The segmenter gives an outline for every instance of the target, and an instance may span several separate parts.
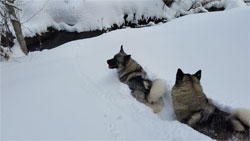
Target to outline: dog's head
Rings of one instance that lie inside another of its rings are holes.
[[[188,91],[190,90],[195,91],[202,91],[201,84],[200,85],[201,74],[201,70],[198,71],[194,74],[188,74],[182,73],[184,72],[180,69],[177,70],[176,78],[175,87],[178,87],[183,89],[184,91],[184,89]]]
[[[120,52],[115,55],[112,59],[107,60],[108,65],[110,69],[120,69],[124,68],[131,58],[131,55],[128,55],[124,52],[123,47],[122,45],[120,51]]]

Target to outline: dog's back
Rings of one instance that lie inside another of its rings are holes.
[[[118,76],[120,81],[124,83],[128,84],[129,80],[132,78],[140,76],[140,77],[145,78],[147,77],[147,75],[143,68],[137,63],[134,59],[130,58],[125,66],[120,69],[118,69]]]
[[[152,81],[148,78],[146,73],[142,67],[134,60],[131,58],[125,68],[118,70],[119,80],[127,84],[131,90],[131,92],[132,96],[136,98],[138,101],[143,103],[147,105],[152,108],[155,113],[157,113],[161,111],[164,105],[163,103],[163,99],[162,98],[165,93],[165,87],[164,83],[160,80],[156,80]]]
[[[250,115],[245,114],[245,112],[250,114],[248,110],[244,112],[240,111],[232,115],[228,113],[221,110],[214,105],[212,103],[205,95],[200,84],[201,70],[192,75],[188,74],[184,74],[179,68],[176,77],[176,82],[172,90],[172,96],[173,100],[174,108],[177,120],[187,124],[200,132],[205,134],[215,139],[220,140],[227,140],[235,137],[239,139],[243,140],[249,139],[249,129],[250,123],[249,118]]]
[[[180,76],[181,74],[181,72],[179,72],[177,78],[176,83],[172,89],[172,95],[174,107],[174,110],[176,114],[176,118],[180,121],[186,123],[187,123],[189,119],[194,113],[199,111],[204,107],[206,106],[207,100],[206,96],[205,95],[202,90],[202,88],[199,84],[199,79],[194,76],[188,74]]]
[[[223,111],[216,107],[215,107],[213,111],[208,117],[204,119],[204,116],[201,112],[201,119],[192,127],[195,129],[202,133],[203,133],[215,139],[220,140],[238,139],[241,140],[249,140],[249,126],[250,126],[249,122],[242,121],[245,119],[249,119],[249,110],[245,111],[243,115],[238,114],[238,113],[233,115],[229,113]],[[238,109],[239,112],[242,109]]]

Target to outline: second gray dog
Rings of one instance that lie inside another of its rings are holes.
[[[203,91],[202,87],[200,83],[201,75],[201,69],[194,74],[187,74],[183,73],[181,69],[178,69],[176,76],[176,82],[172,90],[172,96],[174,109],[176,116],[177,120],[183,123],[187,124],[200,132],[205,134],[215,139],[220,140],[228,140],[236,138],[242,140],[249,140],[250,115],[249,110],[245,109],[239,109],[232,113],[228,113],[221,110],[212,103],[206,96]]]

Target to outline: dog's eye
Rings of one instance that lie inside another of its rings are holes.
[[[117,58],[117,61],[121,63],[123,62],[123,59],[121,58]]]
[[[114,56],[113,60],[114,58],[114,60],[118,60],[118,56]]]
[[[121,63],[123,62],[123,58],[121,57],[115,57],[114,60]]]

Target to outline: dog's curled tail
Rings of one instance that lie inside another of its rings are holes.
[[[232,114],[233,118],[234,116],[233,124],[236,131],[242,132],[246,130],[245,127],[244,126],[246,126],[247,126],[248,130],[250,129],[250,110],[246,109],[236,109]],[[243,125],[244,123],[244,125],[243,127],[242,123]]]
[[[148,102],[150,103],[159,101],[160,98],[163,97],[166,91],[166,89],[165,85],[163,81],[159,79],[155,79],[157,80],[154,80],[149,94],[148,97]]]

